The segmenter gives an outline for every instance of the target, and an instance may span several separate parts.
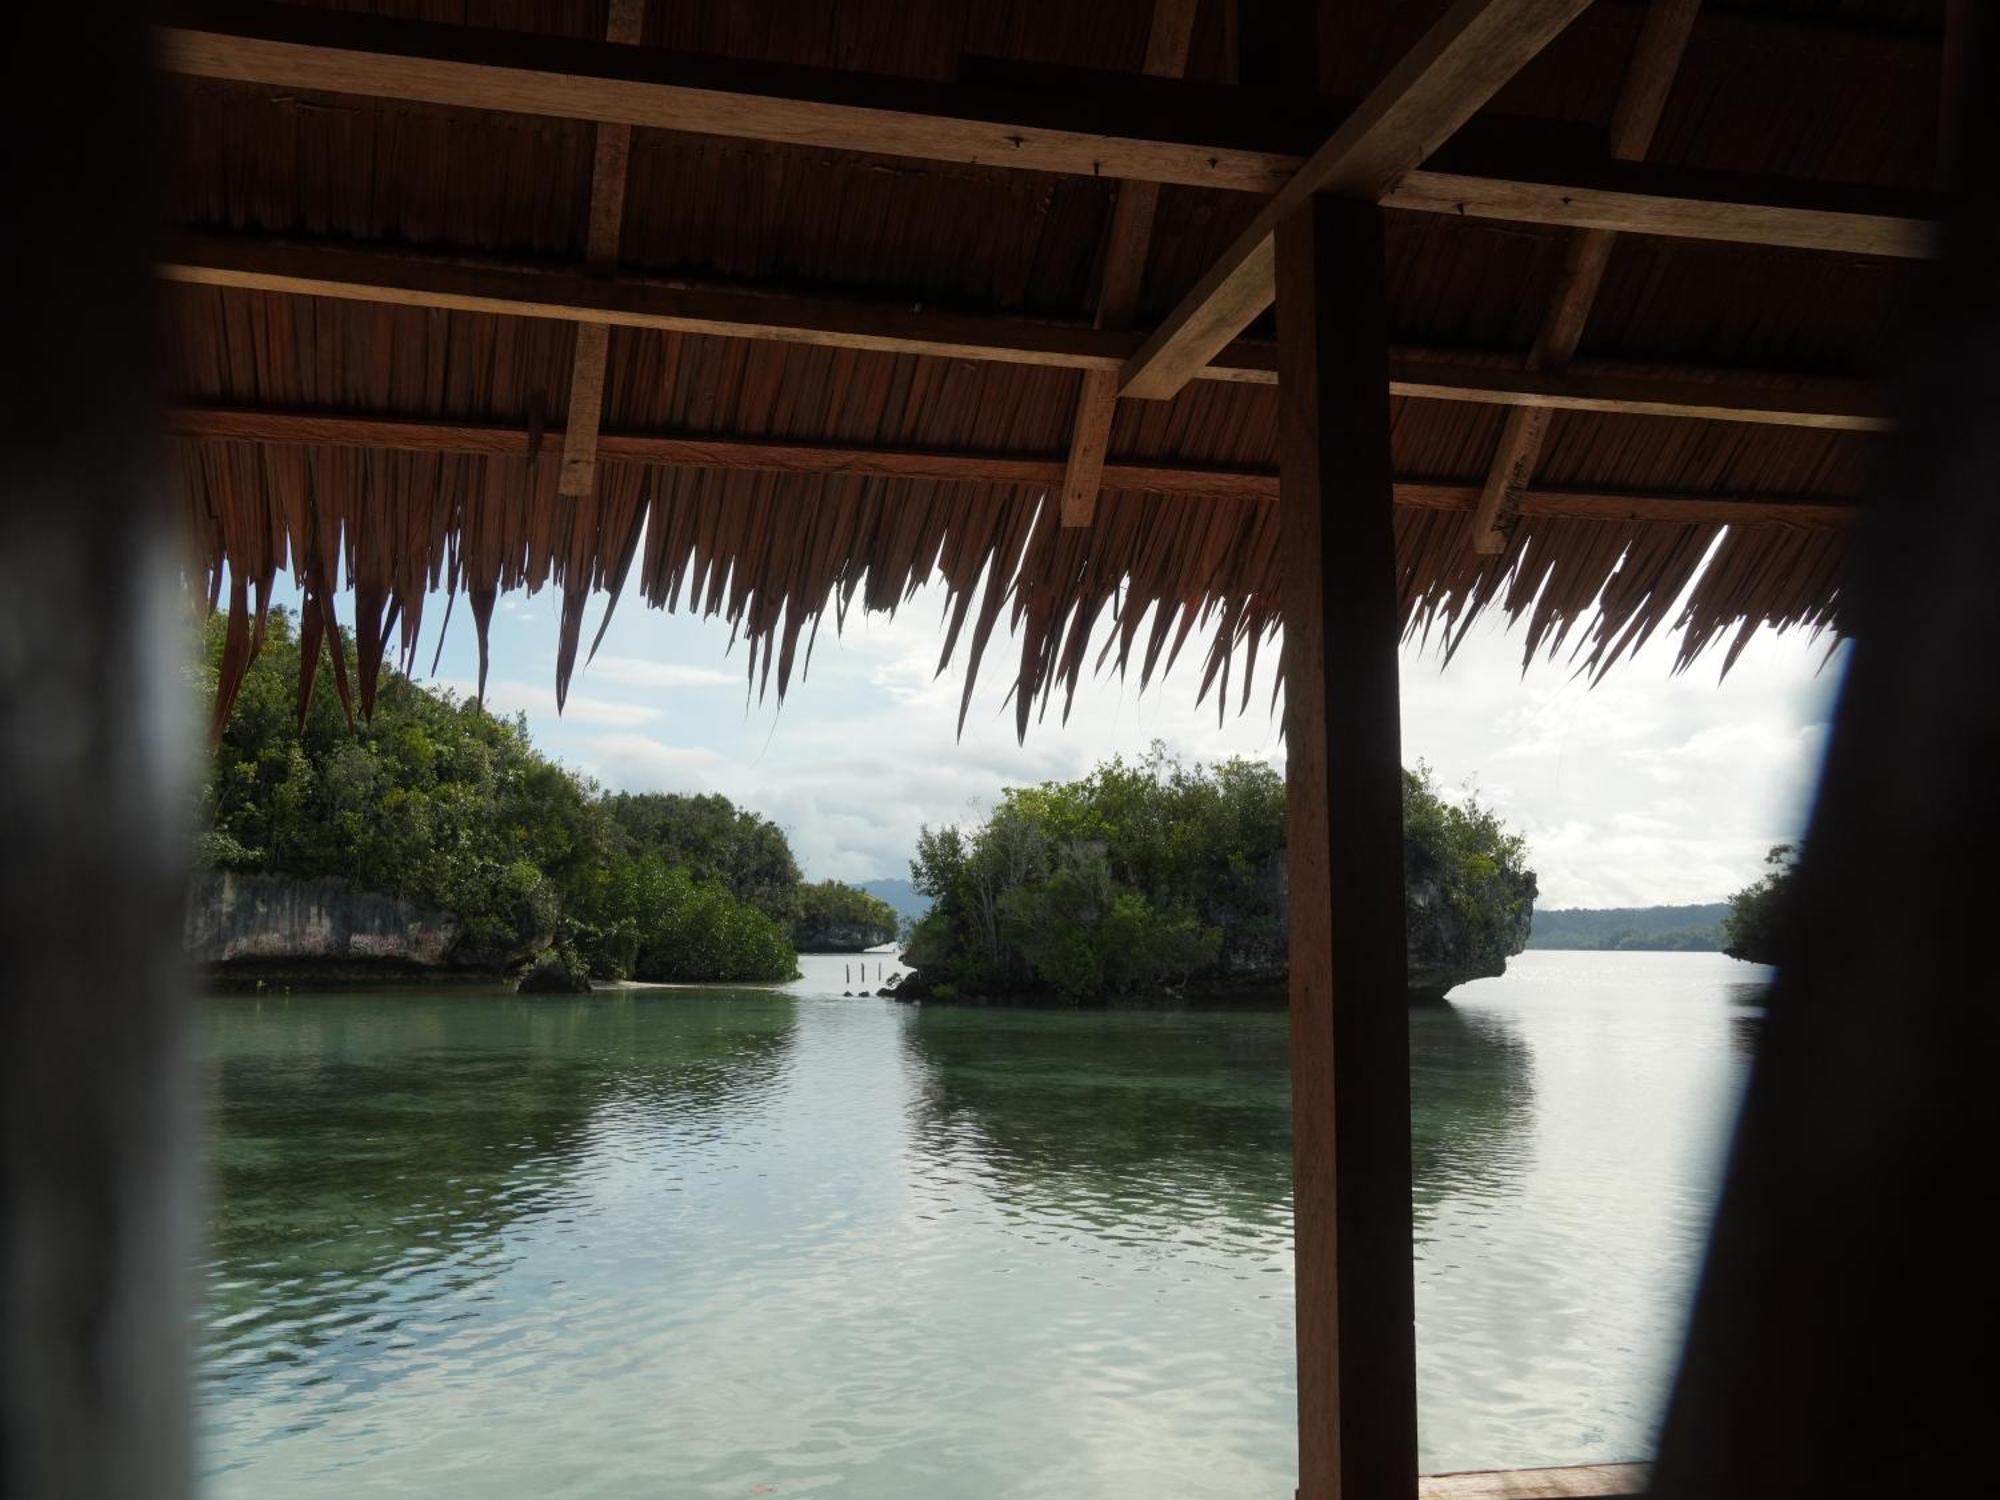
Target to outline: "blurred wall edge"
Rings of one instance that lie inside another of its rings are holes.
[[[1992,1420],[1996,1245],[1993,1153],[2000,1114],[2000,1004],[1995,982],[2000,860],[2000,187],[2000,92],[1995,92],[1994,5],[1954,1],[1945,55],[1959,66],[1957,172],[1944,259],[1931,280],[1898,389],[1905,424],[1877,481],[1859,568],[1845,601],[1855,644],[1801,867],[1797,949],[1774,989],[1656,1469],[1656,1494],[1710,1500],[1814,1494],[1927,1496],[1958,1492],[1983,1466]]]
[[[5,311],[0,350],[7,374],[0,459],[0,1085],[0,1496],[8,1500],[166,1500],[190,1491],[187,1383],[194,1135],[184,1059],[184,986],[178,952],[188,742],[178,721],[188,636],[162,449],[155,440],[150,236],[155,225],[147,45],[142,9],[112,2],[7,8]]]

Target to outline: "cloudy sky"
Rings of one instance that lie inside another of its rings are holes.
[[[1111,678],[1080,694],[1071,722],[1036,724],[1020,746],[1003,700],[1009,653],[996,639],[962,740],[953,731],[961,677],[934,675],[942,592],[926,592],[894,617],[851,615],[844,637],[823,631],[809,673],[780,706],[746,701],[743,648],[730,652],[727,626],[622,604],[596,661],[579,671],[560,718],[553,697],[556,595],[504,599],[495,621],[489,705],[526,713],[538,745],[612,789],[718,791],[783,825],[809,877],[903,876],[919,825],[978,818],[1004,785],[1075,776],[1112,752],[1137,753],[1157,738],[1188,759],[1242,754],[1282,765],[1283,743],[1261,703],[1218,726],[1213,710],[1194,706],[1201,644],[1192,640],[1177,671],[1141,696]],[[1448,669],[1414,648],[1403,656],[1404,760],[1429,762],[1448,791],[1472,786],[1529,839],[1545,907],[1717,901],[1755,876],[1768,845],[1797,835],[1804,820],[1842,662],[1795,635],[1759,638],[1721,684],[1713,661],[1674,678],[1668,644],[1657,641],[1594,689],[1546,662],[1521,673],[1519,640],[1493,627],[1471,635]],[[445,685],[469,691],[477,667],[472,635],[456,620],[438,674]]]

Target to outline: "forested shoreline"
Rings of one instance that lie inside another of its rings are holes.
[[[225,880],[217,899],[270,900],[262,886],[245,896],[225,879],[318,882],[300,927],[327,926],[329,907],[381,913],[378,897],[406,905],[429,942],[432,969],[492,977],[528,973],[536,987],[579,988],[594,980],[721,982],[791,979],[800,950],[853,951],[895,938],[901,921],[881,898],[839,882],[806,883],[781,828],[717,795],[607,792],[534,748],[525,724],[385,670],[369,718],[353,721],[326,680],[300,704],[300,638],[291,614],[275,609],[211,757],[201,796],[197,865]],[[931,908],[910,930],[908,995],[941,999],[1014,999],[1086,1004],[1183,999],[1282,1000],[1286,960],[1285,791],[1281,773],[1258,761],[1182,764],[1158,746],[1136,763],[1114,758],[1076,781],[1004,789],[992,815],[976,826],[924,828],[910,874]],[[1422,767],[1403,776],[1409,987],[1432,998],[1464,980],[1498,973],[1527,944],[1536,886],[1523,841],[1475,798],[1447,799]],[[199,687],[210,699],[227,645],[223,621],[211,622]],[[234,909],[208,926],[241,924]]]
[[[1720,952],[1726,943],[1725,923],[1732,909],[1728,902],[1620,908],[1561,908],[1537,910],[1527,946],[1530,950],[1551,949],[1581,951]]]
[[[290,613],[275,609],[207,766],[197,824],[197,865],[212,871],[339,881],[448,915],[458,923],[448,967],[469,974],[507,975],[531,968],[545,983],[577,987],[593,978],[671,981],[766,981],[792,978],[801,945],[867,946],[895,937],[898,917],[883,901],[837,882],[805,883],[782,829],[717,795],[610,794],[533,748],[523,718],[503,718],[386,669],[370,717],[350,724],[337,696],[323,684],[300,708],[299,638]],[[211,704],[225,643],[222,619],[210,625],[197,688]]]

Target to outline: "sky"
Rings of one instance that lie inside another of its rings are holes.
[[[780,824],[809,879],[904,876],[920,826],[980,819],[1004,786],[1075,777],[1112,753],[1141,754],[1155,739],[1190,761],[1240,755],[1283,765],[1283,743],[1265,693],[1218,725],[1213,705],[1195,706],[1204,641],[1191,640],[1176,670],[1142,694],[1111,676],[1085,687],[1066,726],[1053,709],[1019,744],[1005,696],[1012,654],[996,633],[962,738],[954,732],[961,670],[935,675],[943,591],[929,589],[891,617],[853,612],[839,637],[828,614],[808,672],[781,705],[746,694],[744,647],[730,648],[726,624],[643,609],[635,595],[622,602],[595,661],[579,668],[561,717],[553,693],[558,594],[503,598],[494,622],[489,707],[526,714],[537,746],[613,790],[718,792]],[[1656,640],[1593,688],[1561,663],[1521,667],[1521,641],[1491,620],[1475,628],[1447,668],[1435,653],[1407,647],[1401,660],[1404,763],[1427,762],[1448,794],[1473,790],[1528,840],[1544,908],[1719,901],[1757,876],[1767,848],[1802,832],[1844,658],[1798,635],[1761,634],[1719,683],[1720,653],[1674,677],[1671,642]],[[462,610],[455,613],[436,680],[468,694],[476,676],[476,646]],[[440,607],[428,609],[420,666],[429,665]],[[594,602],[583,633],[587,649],[600,606]]]

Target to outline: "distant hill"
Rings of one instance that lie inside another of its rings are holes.
[[[907,879],[881,878],[856,883],[860,889],[886,902],[906,920],[918,920],[930,910],[931,900],[919,894]]]
[[[1527,948],[1610,951],[1721,951],[1723,944],[1722,919],[1731,911],[1727,902],[1693,905],[1598,909],[1536,909]]]

